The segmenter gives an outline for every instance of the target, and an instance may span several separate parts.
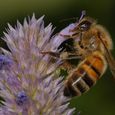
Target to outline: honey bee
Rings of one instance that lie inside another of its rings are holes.
[[[85,16],[85,14],[83,11],[82,14],[79,20],[75,23],[74,24],[74,28],[70,29],[69,30],[68,34],[59,34],[62,36],[67,40],[63,41],[57,49],[57,52],[45,52],[55,57],[57,57],[62,59],[64,63],[60,64],[60,67],[63,67],[69,71],[68,73],[69,73],[66,80],[65,81],[64,95],[67,96],[73,97],[74,96],[79,96],[84,93],[88,91],[91,87],[95,85],[96,83],[101,77],[105,72],[107,68],[107,65],[109,65],[110,70],[112,73],[113,77],[115,77],[115,62],[113,57],[111,53],[112,48],[113,50],[113,45],[112,40],[107,30],[101,25],[97,24],[96,20],[90,17]],[[79,60],[79,64],[77,65],[72,64],[70,61],[74,59],[78,59]]]

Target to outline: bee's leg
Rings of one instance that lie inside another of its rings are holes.
[[[64,60],[77,59],[82,59],[84,57],[76,52],[75,53],[71,52],[73,53],[69,52],[67,58],[64,58]]]
[[[55,58],[60,58],[60,54],[58,52],[46,51],[42,51],[44,52],[39,52],[44,55],[48,54]]]
[[[67,60],[78,59],[82,59],[82,56],[72,56],[74,57],[69,57],[62,60]]]

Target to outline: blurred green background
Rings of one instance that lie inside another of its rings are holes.
[[[7,27],[7,23],[9,23],[13,26],[17,25],[16,24],[17,18],[22,24],[24,18],[30,16],[31,16],[34,12],[37,18],[38,18],[43,15],[45,15],[45,23],[46,25],[51,22],[52,22],[54,26],[56,26],[54,33],[58,32],[67,25],[75,21],[75,19],[70,20],[62,22],[63,19],[66,19],[80,16],[82,10],[86,10],[87,11],[87,15],[93,17],[98,20],[98,22],[106,27],[109,31],[113,39],[114,45],[115,43],[115,39],[114,41],[115,33],[115,0],[64,0],[0,0],[0,37],[4,36],[3,35],[3,30],[4,32]],[[71,102],[71,107],[76,107],[77,111],[81,111],[81,115],[115,115],[115,80],[113,80],[112,76],[109,70],[108,70],[102,78],[103,79],[99,80],[95,87],[94,87],[87,93],[81,96],[82,97],[74,98]],[[3,41],[0,40],[0,43],[2,47],[6,47]],[[114,49],[113,54],[115,57],[115,51]]]

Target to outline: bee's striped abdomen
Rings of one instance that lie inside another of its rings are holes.
[[[67,96],[78,96],[85,92],[86,92],[95,84],[98,79],[102,76],[106,69],[106,61],[103,55],[99,52],[94,52],[93,54],[80,63],[76,69],[74,69],[74,71],[69,74],[71,75],[69,75],[67,80],[66,81],[66,85],[64,91],[64,95]]]

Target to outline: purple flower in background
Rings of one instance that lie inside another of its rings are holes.
[[[52,32],[53,32],[52,25],[50,24],[46,27],[44,27],[44,22],[42,17],[37,20],[33,14],[33,16],[31,20],[30,18],[28,22],[27,22],[25,18],[24,23],[22,26],[18,21],[17,25],[14,29],[10,24],[9,26],[8,24],[9,28],[5,34],[5,38],[2,38],[7,44],[10,50],[10,52],[4,49],[2,49],[2,50],[4,54],[0,56],[0,88],[1,88],[0,92],[0,96],[2,96],[3,97],[5,101],[3,103],[4,105],[0,107],[0,115],[72,115],[74,110],[74,108],[69,110],[68,105],[68,101],[69,99],[63,96],[63,92],[64,84],[62,78],[55,75],[56,74],[50,74],[52,75],[48,74],[57,68],[57,63],[52,63],[51,58],[49,55],[45,55],[45,56],[40,53],[41,49],[45,51],[47,48],[47,51],[52,49],[52,44],[50,44],[54,42],[49,42]],[[2,68],[6,68],[6,64],[8,68],[9,69],[4,69]]]

